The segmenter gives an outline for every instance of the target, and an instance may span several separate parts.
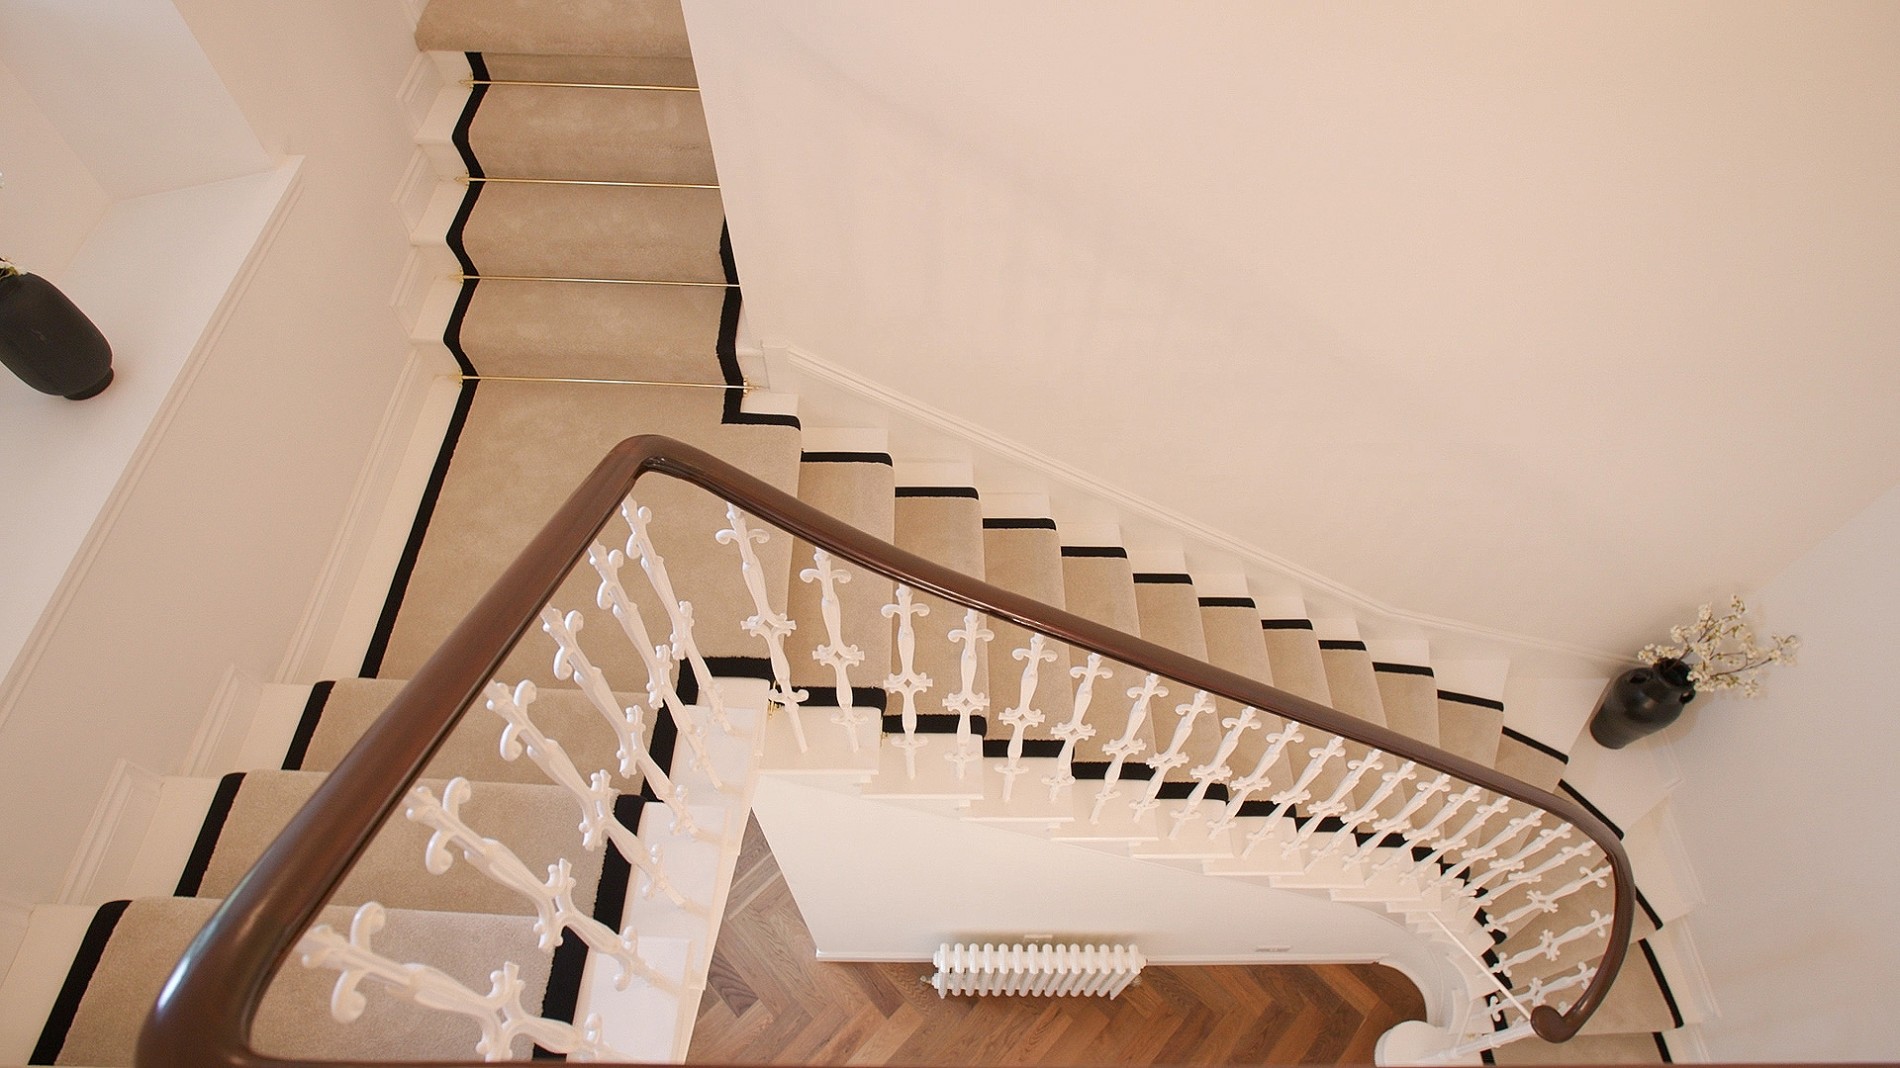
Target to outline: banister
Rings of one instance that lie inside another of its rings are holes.
[[[922,591],[1201,690],[1375,747],[1557,815],[1579,828],[1605,852],[1616,891],[1609,940],[1592,981],[1566,1012],[1538,1005],[1530,1017],[1538,1036],[1557,1043],[1573,1037],[1604,999],[1624,960],[1633,922],[1634,887],[1628,858],[1615,834],[1582,805],[1390,730],[994,586],[898,549],[690,446],[653,434],[622,440],[600,461],[369,729],[216,910],[173,970],[139,1036],[135,1062],[144,1068],[210,1064],[238,1068],[302,1064],[259,1054],[248,1045],[249,1028],[273,975],[424,767],[642,475],[658,473],[695,485],[797,538]]]

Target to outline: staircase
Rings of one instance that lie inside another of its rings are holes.
[[[320,917],[333,936],[304,942],[262,1005],[253,1042],[261,1052],[329,1059],[433,1059],[551,1052],[682,1060],[745,821],[762,778],[795,780],[932,814],[1379,911],[1443,946],[1466,984],[1393,1059],[1655,1062],[1685,1020],[1665,982],[1668,910],[1638,909],[1631,957],[1583,1033],[1559,1048],[1540,1042],[1515,1008],[1490,1019],[1500,975],[1523,1003],[1569,1004],[1582,989],[1576,959],[1536,953],[1549,934],[1601,941],[1610,892],[1588,878],[1553,899],[1542,923],[1503,922],[1561,879],[1506,896],[1519,872],[1588,867],[1514,802],[1473,823],[1480,800],[1425,834],[1430,770],[1376,762],[1367,744],[1296,733],[1292,721],[1196,690],[823,556],[782,530],[756,545],[709,493],[653,478],[636,490],[655,518],[602,533],[604,547],[627,541],[625,599],[654,630],[647,641],[608,642],[625,621],[602,592],[618,562],[582,562],[549,599],[560,611],[513,649],[461,724],[427,758],[417,794],[393,814]],[[445,344],[464,374],[442,446],[365,647],[360,676],[276,689],[260,709],[239,765],[219,780],[168,779],[150,835],[111,905],[42,907],[0,998],[7,1054],[34,1063],[129,1065],[142,1016],[193,935],[306,803],[370,757],[349,754],[604,453],[629,435],[657,434],[688,443],[864,533],[929,561],[1593,807],[1634,833],[1661,799],[1639,790],[1604,796],[1624,774],[1578,741],[1598,680],[1546,679],[1471,649],[1435,659],[1433,634],[1396,629],[1259,575],[1196,571],[1178,546],[1124,538],[1113,520],[1059,525],[1045,494],[990,491],[965,458],[893,453],[887,435],[811,409],[764,388],[765,363],[742,354],[742,307],[682,16],[668,1],[431,0],[416,33],[445,87],[417,135],[436,181],[418,210],[417,260],[445,278],[417,298],[418,342]],[[404,961],[428,961],[439,1013],[374,988]],[[665,597],[634,579],[662,556],[693,611],[683,625]],[[730,621],[795,619],[781,646]],[[522,887],[562,863],[572,889]],[[360,1006],[336,981],[364,974]],[[499,959],[521,965],[505,982],[490,975]],[[646,708],[651,720],[615,721],[615,711]]]

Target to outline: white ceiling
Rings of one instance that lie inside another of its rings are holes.
[[[1700,600],[1759,585],[1900,477],[1900,4],[1224,4],[685,0],[751,319],[760,332],[947,410],[1382,600],[1415,611],[1598,648],[1632,648]]]

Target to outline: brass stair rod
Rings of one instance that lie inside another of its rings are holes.
[[[738,283],[672,280],[529,276],[515,275],[474,275],[463,273],[452,276],[461,281],[530,281],[572,283],[590,283],[624,285],[645,285],[714,288],[736,288]]]
[[[566,179],[474,176],[457,176],[456,181],[466,184],[479,183],[496,184],[500,183],[569,185],[615,187],[694,189],[717,190],[721,187],[715,184]]]
[[[495,381],[540,383],[585,384],[727,390],[739,390],[746,393],[752,392],[760,387],[748,381],[738,385],[695,382],[678,382],[595,378],[463,374],[455,376],[457,381],[469,382]]]
[[[513,86],[611,89],[623,90],[673,92],[700,92],[699,87],[644,84],[576,82],[498,79],[484,79],[466,78],[459,83],[467,87],[500,85]]]

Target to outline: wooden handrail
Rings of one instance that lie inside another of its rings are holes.
[[[173,970],[139,1036],[135,1062],[143,1068],[215,1065],[246,1068],[314,1063],[271,1058],[249,1048],[249,1029],[270,980],[422,770],[640,478],[654,472],[698,486],[793,536],[912,587],[1148,672],[1384,750],[1557,815],[1582,830],[1604,851],[1612,866],[1616,902],[1607,946],[1592,982],[1566,1012],[1539,1005],[1530,1020],[1537,1035],[1557,1043],[1572,1037],[1601,1004],[1624,959],[1632,927],[1634,888],[1627,856],[1613,831],[1581,805],[1406,736],[986,583],[897,549],[693,447],[647,434],[622,441],[606,455],[391,703],[215,911]]]

